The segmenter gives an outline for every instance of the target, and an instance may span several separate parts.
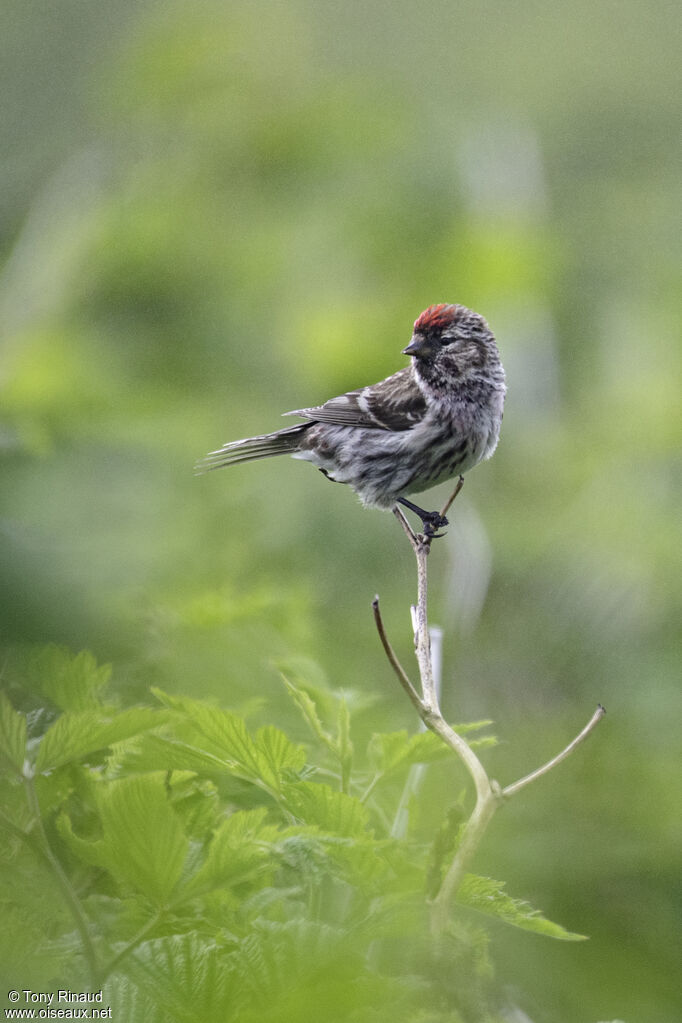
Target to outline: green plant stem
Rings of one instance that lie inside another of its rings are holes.
[[[50,844],[44,824],[36,791],[33,775],[25,772],[23,778],[29,806],[33,814],[40,841],[40,852],[54,875],[80,936],[93,987],[95,987],[98,975],[97,958],[93,942],[90,933],[87,919],[77,894]]]
[[[133,951],[157,925],[163,916],[164,910],[160,908],[138,932],[112,959],[109,963],[105,965],[97,975],[97,987],[101,986],[123,959]]]

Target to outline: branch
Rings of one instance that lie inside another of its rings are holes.
[[[414,551],[417,562],[418,602],[411,609],[415,649],[421,681],[421,696],[413,686],[387,638],[379,608],[379,597],[375,597],[372,605],[377,629],[386,655],[400,683],[425,726],[441,738],[456,754],[470,775],[476,791],[476,801],[471,816],[462,829],[457,849],[431,906],[432,929],[436,937],[442,935],[447,925],[451,906],[470,860],[474,854],[495,811],[504,801],[566,759],[593,730],[605,714],[604,708],[600,705],[584,728],[563,751],[539,768],[503,789],[488,774],[469,744],[445,721],[440,710],[434,676],[427,616],[427,561],[433,537],[415,533],[399,506],[392,508]],[[444,517],[462,488],[463,480],[461,476],[453,492],[440,514]]]
[[[445,720],[440,712],[433,713],[425,712],[422,717],[428,729],[440,737],[457,755],[462,762],[471,777],[474,784],[478,801],[490,798],[494,793],[494,784],[489,778],[480,760],[469,745]]]
[[[377,630],[388,659],[401,685],[421,717],[423,711],[422,702],[399,661],[387,637],[379,607],[379,598],[377,594],[372,603],[372,607]]]
[[[440,711],[433,672],[431,657],[431,646],[428,628],[427,609],[427,592],[428,588],[427,569],[427,558],[430,551],[430,540],[419,537],[413,546],[417,562],[418,597],[415,614],[416,621],[415,638],[415,650],[421,678],[423,700],[427,708],[440,717]]]
[[[398,505],[397,504],[393,506],[392,511],[400,523],[414,548],[414,546],[418,541],[418,536],[413,530],[408,520]]]
[[[446,518],[447,513],[462,489],[464,484],[464,478],[461,474],[458,478],[457,483],[453,492],[443,507],[440,513],[441,517]]]
[[[583,742],[599,723],[606,713],[605,708],[599,703],[597,708],[589,721],[579,734],[557,755],[545,764],[516,782],[505,787],[502,791],[503,797],[510,797],[514,795],[528,784],[547,773],[569,756],[581,742]]]
[[[469,773],[474,784],[478,800],[492,798],[491,783],[481,762],[466,741],[453,730],[443,717],[439,706],[433,670],[427,615],[427,592],[428,588],[427,561],[430,550],[431,538],[414,532],[401,510],[396,505],[393,510],[409,540],[417,561],[418,583],[418,600],[413,612],[415,651],[419,667],[422,695],[421,700],[404,673],[381,628],[380,635],[388,657],[404,688],[406,681],[409,687],[408,695],[427,728],[439,736],[457,755]],[[462,488],[463,482],[461,476],[453,493],[445,506],[444,512],[450,507]],[[373,605],[376,619],[378,612],[378,597]]]

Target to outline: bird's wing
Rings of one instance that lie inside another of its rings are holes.
[[[285,415],[296,415],[313,421],[345,426],[396,431],[408,430],[423,419],[426,409],[425,400],[413,376],[412,369],[408,366],[379,383],[355,390],[329,400],[320,406],[301,409],[285,413]]]

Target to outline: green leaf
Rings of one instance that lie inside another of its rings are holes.
[[[169,707],[177,711],[193,724],[198,734],[196,752],[221,760],[227,769],[250,781],[260,785],[274,795],[278,795],[292,772],[299,773],[305,765],[305,752],[302,747],[293,745],[285,734],[273,726],[266,726],[252,736],[240,715],[195,700],[172,697],[159,690],[153,690],[156,696]]]
[[[189,771],[199,774],[222,774],[231,767],[224,759],[190,744],[177,735],[167,734],[163,730],[159,732],[150,732],[142,733],[112,746],[112,754],[108,760],[109,771],[114,776],[158,770]]]
[[[314,735],[336,755],[336,744],[330,733],[326,731],[318,714],[316,704],[309,694],[299,686],[295,685],[284,673],[280,672],[283,681],[289,693]]]
[[[16,775],[6,772],[0,775],[0,832],[8,832],[16,836],[18,831],[28,833],[35,819],[33,812],[27,800],[25,787]],[[0,858],[3,867],[0,871],[0,886],[2,882],[2,871],[7,861]]]
[[[155,727],[162,723],[165,718],[156,709],[133,707],[112,716],[95,709],[66,713],[60,716],[48,730],[41,741],[36,762],[36,769],[40,772],[49,771],[112,745],[117,742]]]
[[[170,806],[163,775],[159,773],[102,783],[94,788],[102,826],[102,838],[92,843],[76,836],[67,817],[62,814],[59,823],[61,833],[73,850],[87,862],[106,868],[119,884],[143,894],[160,906],[166,905],[180,878],[189,847],[189,843],[178,817]]]
[[[302,781],[286,787],[284,795],[285,803],[292,813],[301,821],[310,825],[315,825],[323,831],[342,837],[366,837],[368,828],[368,812],[365,806],[356,798],[334,789],[325,784]]]
[[[111,664],[98,665],[93,655],[87,649],[75,655],[66,648],[53,645],[49,645],[38,652],[31,662],[30,671],[42,693],[53,703],[64,711],[81,711],[100,705],[99,694],[111,677]]]
[[[126,965],[126,980],[113,976],[106,987],[106,997],[110,998],[117,1017],[133,1023],[193,1023],[235,1019],[234,1011],[235,997],[232,990],[236,977],[224,949],[219,943],[195,932],[164,937],[139,945]]]
[[[270,787],[279,789],[282,777],[289,772],[297,774],[304,768],[306,761],[305,750],[300,746],[295,746],[282,731],[273,726],[267,726],[258,730],[255,736],[255,743],[257,747],[259,756],[259,766],[261,775]]]
[[[347,702],[343,694],[339,700],[337,716],[337,733],[336,748],[341,767],[343,790],[347,791],[349,784],[354,750],[350,735],[350,714]]]
[[[264,824],[266,809],[260,808],[255,810],[237,811],[224,820],[214,833],[205,862],[185,888],[186,892],[191,895],[218,887],[223,888],[242,882],[270,860],[270,843],[279,835],[276,827]]]
[[[457,895],[457,901],[461,904],[498,918],[513,926],[560,940],[573,941],[586,940],[586,936],[568,931],[560,925],[546,919],[539,911],[534,909],[525,901],[514,899],[504,891],[505,883],[489,878],[466,873]]]
[[[499,741],[497,737],[493,735],[484,736],[479,739],[468,739],[468,745],[473,749],[481,749],[490,748],[498,745]]]
[[[384,774],[412,764],[438,761],[452,757],[452,752],[440,738],[431,732],[420,732],[409,737],[406,729],[391,733],[374,733],[368,746],[368,757],[375,770]]]
[[[174,811],[178,814],[185,832],[190,838],[203,842],[211,833],[220,818],[220,796],[216,785],[210,780],[199,777],[195,772],[185,771],[174,771],[166,773],[166,785]]]
[[[88,864],[97,868],[108,869],[109,865],[107,845],[103,839],[91,840],[85,839],[75,833],[70,817],[66,812],[61,812],[56,820],[56,827],[62,839],[75,855]]]
[[[26,750],[26,717],[15,710],[4,692],[0,692],[0,766],[8,767],[18,774],[22,774]]]
[[[367,752],[370,763],[378,774],[385,775],[412,764],[438,762],[452,757],[452,751],[437,735],[428,731],[419,732],[409,737],[406,729],[397,732],[387,733],[374,733],[369,742]],[[489,719],[476,722],[461,724],[452,726],[457,733],[462,736],[490,725]],[[495,745],[497,741],[492,735],[468,741],[471,747],[483,747]]]
[[[468,735],[472,732],[481,730],[495,724],[491,719],[482,719],[477,721],[452,724],[451,726],[455,732],[462,736]]]

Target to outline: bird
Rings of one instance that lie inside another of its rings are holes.
[[[410,501],[406,495],[419,493],[456,476],[460,476],[493,454],[498,444],[506,390],[505,375],[494,335],[483,316],[459,304],[438,303],[430,306],[415,319],[411,340],[401,353],[410,357],[410,364],[377,383],[353,390],[318,405],[282,413],[305,420],[291,427],[227,443],[198,462],[195,468],[199,474],[230,465],[285,454],[311,462],[331,481],[349,485],[367,508],[391,509],[400,504],[419,516],[426,536],[433,537],[449,521],[438,512],[429,512]]]

